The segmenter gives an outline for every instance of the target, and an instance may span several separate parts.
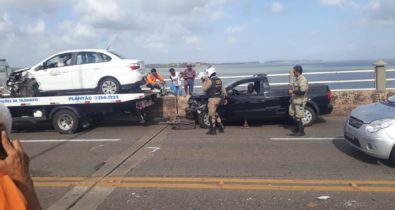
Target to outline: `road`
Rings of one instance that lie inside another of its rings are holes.
[[[393,194],[395,190],[395,168],[386,162],[369,157],[349,146],[342,136],[343,117],[325,117],[311,127],[306,128],[307,135],[303,138],[289,138],[291,126],[280,122],[256,124],[245,130],[236,125],[228,125],[225,133],[208,137],[203,129],[185,126],[180,129],[173,130],[170,126],[162,125],[143,126],[129,122],[108,122],[73,135],[60,135],[46,126],[35,126],[19,127],[11,137],[23,140],[23,145],[31,159],[31,171],[42,206],[46,209],[395,209]]]

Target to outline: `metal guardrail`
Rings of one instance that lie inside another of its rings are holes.
[[[373,73],[376,71],[372,70],[347,70],[343,71],[334,71],[316,72],[312,72],[304,73],[304,75],[311,75],[338,74],[359,73]],[[309,84],[327,84],[332,83],[330,84],[343,83],[351,83],[370,82],[374,82],[377,80],[373,79],[361,79],[357,80],[338,80],[316,81],[309,81]],[[222,76],[221,79],[238,79],[250,77],[253,75],[241,75],[239,76]],[[267,74],[268,77],[287,77],[290,75],[287,73],[283,73],[279,74]],[[373,90],[376,88],[359,88],[357,89],[335,89],[331,91],[359,90]],[[289,85],[289,82],[284,82],[282,83],[270,83],[271,86]],[[387,78],[386,81],[395,81],[395,78]],[[388,69],[387,72],[395,72],[395,69]],[[196,88],[202,88],[202,86],[193,86]],[[165,79],[165,81],[170,81],[170,79]],[[395,88],[386,88],[389,89],[395,89]]]

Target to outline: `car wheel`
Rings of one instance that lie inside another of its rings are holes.
[[[120,85],[118,81],[113,78],[105,78],[101,80],[98,87],[98,93],[101,94],[116,94],[120,92]]]
[[[390,156],[388,160],[392,166],[395,166],[395,145],[392,149]]]
[[[304,114],[304,118],[302,118],[302,121],[305,126],[310,126],[315,122],[316,118],[316,112],[310,107],[306,106],[305,109]]]
[[[53,118],[53,125],[54,127],[59,133],[64,134],[70,134],[74,133],[78,130],[79,124],[79,120],[76,114],[72,111],[66,109],[62,109],[55,113],[54,117]]]
[[[22,97],[34,97],[39,96],[38,84],[37,83],[34,79],[29,79],[22,83],[19,89],[19,95]]]
[[[210,126],[209,116],[207,112],[201,112],[198,116],[198,121],[200,125],[201,128],[209,128]]]

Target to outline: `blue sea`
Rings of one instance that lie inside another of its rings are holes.
[[[351,73],[323,74],[317,75],[308,75],[308,73],[317,72],[336,72],[358,70],[374,70],[373,64],[377,60],[359,60],[355,61],[332,61],[311,63],[313,62],[305,63],[257,63],[235,64],[224,64],[212,65],[216,68],[218,77],[243,76],[258,74],[268,74],[270,83],[288,83],[288,76],[269,76],[275,74],[288,74],[294,65],[302,65],[306,77],[310,82],[317,81],[333,81],[352,80],[375,79],[375,72]],[[332,89],[350,89],[373,88],[375,87],[374,82],[342,83],[328,83],[323,83],[326,84]],[[387,69],[390,70],[395,69],[395,59],[388,59],[384,61],[388,64]],[[167,68],[156,68],[166,79],[170,76]],[[395,71],[386,71],[387,79],[391,78],[395,79]],[[203,65],[194,67],[197,73],[205,70],[208,67]],[[241,78],[228,78],[223,79],[225,84],[231,83],[232,82]],[[395,88],[395,81],[387,81],[387,88]],[[185,68],[174,68],[178,71],[183,71]],[[202,83],[198,80],[194,84],[198,86]],[[149,73],[149,68],[145,70]]]

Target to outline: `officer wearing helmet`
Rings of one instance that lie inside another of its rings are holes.
[[[308,89],[308,82],[306,78],[302,75],[303,71],[303,70],[302,66],[298,65],[297,65],[293,67],[293,76],[295,77],[295,81],[292,83],[292,87],[289,91],[290,96],[291,94],[289,110],[289,114],[296,122],[296,127],[292,132],[291,136],[303,136],[305,135],[303,122],[302,120],[304,117],[304,110],[306,103],[308,99],[307,95]]]
[[[210,125],[209,130],[207,133],[209,135],[216,135],[216,123],[218,123],[219,132],[224,132],[224,127],[218,114],[217,110],[223,100],[225,102],[226,104],[226,99],[225,101],[224,100],[226,96],[226,91],[224,87],[221,79],[216,76],[216,70],[215,68],[210,66],[206,70],[206,74],[205,76],[201,78],[203,83],[203,91],[205,91],[209,97],[208,102],[208,108]]]

